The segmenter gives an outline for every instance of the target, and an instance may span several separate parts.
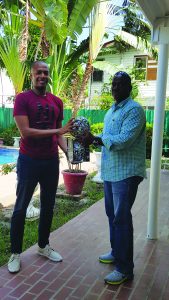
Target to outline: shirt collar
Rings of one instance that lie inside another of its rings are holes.
[[[115,102],[112,106],[112,110],[114,111],[124,106],[131,98],[130,95],[129,97],[120,102],[121,103],[115,104]]]

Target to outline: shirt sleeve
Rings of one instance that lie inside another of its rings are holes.
[[[127,148],[131,146],[132,144],[137,138],[142,130],[144,130],[146,123],[145,115],[144,110],[140,107],[136,107],[131,109],[125,117],[123,122],[122,123],[121,129],[119,133],[115,135],[107,133],[102,133],[102,136],[100,136],[102,139],[104,146],[109,150],[122,150]]]
[[[25,94],[21,93],[17,95],[15,99],[14,106],[13,114],[14,118],[16,116],[22,115],[27,116],[28,114],[27,107],[24,95]]]

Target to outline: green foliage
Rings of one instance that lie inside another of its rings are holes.
[[[114,101],[114,100],[111,94],[111,89],[112,75],[109,79],[109,83],[104,83],[101,90],[101,95],[97,96],[94,96],[91,102],[91,105],[95,107],[97,109],[104,110],[108,110],[112,105]]]
[[[102,133],[103,129],[104,123],[100,122],[101,123],[97,123],[93,124],[90,126],[91,132],[93,135],[98,135]],[[100,152],[101,150],[101,146],[97,146],[97,147],[93,145],[90,146],[90,151],[93,152],[93,151]]]
[[[13,170],[16,166],[16,164],[14,163],[10,164],[3,164],[1,168],[1,171],[0,171],[2,175],[6,175],[11,172],[13,171]]]
[[[3,63],[12,82],[14,87],[15,91],[16,94],[22,91],[24,80],[26,73],[26,65],[22,62],[21,62],[19,54],[20,36],[22,31],[23,25],[23,21],[22,17],[18,15],[18,8],[15,4],[10,7],[10,12],[6,13],[6,17],[3,21],[1,29],[2,32],[0,40],[0,58]]]
[[[165,109],[168,110],[169,110],[169,97],[166,98],[166,102]]]
[[[151,32],[150,25],[146,22],[145,22],[143,18],[143,14],[140,11],[137,4],[136,5],[136,1],[130,1],[130,5],[126,8],[126,12],[124,20],[125,20],[125,25],[123,28],[123,30],[128,32],[134,35],[139,36],[142,38],[147,39],[149,39],[151,34]]]
[[[134,80],[132,80],[132,86],[131,97],[132,99],[136,99],[137,95],[138,97],[139,91],[139,90],[137,82]]]
[[[114,101],[111,95],[105,94],[103,94],[99,96],[94,96],[91,102],[91,105],[95,107],[97,109],[104,110],[108,110],[111,106]]]
[[[91,132],[93,135],[97,135],[101,133],[102,133],[103,129],[104,123],[100,122],[101,123],[97,123],[93,124],[90,126]]]
[[[146,124],[146,157],[147,159],[151,159],[152,140],[153,128],[153,124],[147,123]],[[169,135],[164,130],[163,136],[163,140],[162,155],[165,157],[169,157]]]
[[[10,236],[9,225],[8,227],[5,223],[1,223],[0,226],[0,244],[1,249],[0,262],[0,266],[2,266],[5,262],[6,264],[8,257],[9,259],[10,251]],[[0,218],[2,221],[2,217],[0,213]]]
[[[169,157],[169,136],[166,131],[164,131],[163,138],[163,153],[162,153],[165,157]]]
[[[146,159],[146,168],[150,168],[151,164],[151,160],[150,159]]]
[[[76,36],[81,34],[82,32],[83,26],[85,25],[87,17],[88,17],[93,8],[99,1],[97,0],[89,0],[91,1],[85,0],[78,0],[80,1],[76,1],[72,10],[69,20],[68,32],[72,39],[76,39]]]
[[[63,43],[67,36],[67,20],[68,14],[67,5],[65,1],[59,0],[57,2],[52,0],[48,0],[46,1],[45,2],[45,14],[46,12],[45,26],[46,36],[49,41],[54,45],[55,44],[59,45]]]
[[[146,157],[147,159],[151,159],[151,155],[152,141],[152,140],[153,124],[147,123],[146,124]]]
[[[111,88],[113,76],[110,76],[109,81],[108,83],[104,83],[101,90],[101,95],[97,96],[94,96],[91,102],[91,105],[95,107],[97,108],[95,109],[107,110],[111,107],[114,101],[114,100],[111,94]],[[136,82],[135,77],[134,70],[133,68],[128,70],[128,74],[131,76],[132,84],[131,98],[134,99],[137,97],[139,92],[137,80]],[[102,64],[103,70],[104,68]],[[103,63],[105,62],[100,62]],[[100,66],[101,68],[101,63]]]
[[[13,137],[16,136],[20,136],[19,130],[18,129],[15,124],[6,129],[1,132],[1,138],[3,138],[4,145],[9,146],[13,146],[14,141]]]

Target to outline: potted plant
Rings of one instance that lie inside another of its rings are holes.
[[[84,146],[79,143],[78,138],[86,132],[90,130],[89,122],[88,122],[86,118],[82,117],[77,117],[74,122],[73,128],[71,134],[65,136],[67,141],[68,153],[67,157],[68,165],[68,169],[62,171],[65,187],[67,193],[73,195],[77,195],[81,194],[85,179],[88,173],[86,171],[82,170],[81,169],[81,163],[85,161],[89,161],[89,149],[84,147]]]
[[[80,195],[82,191],[86,177],[88,174],[86,171],[82,170],[81,169],[81,163],[79,163],[73,164],[69,162],[69,169],[64,170],[62,171],[66,193],[72,195]]]

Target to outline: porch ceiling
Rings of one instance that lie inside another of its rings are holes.
[[[169,17],[169,0],[137,0],[137,2],[141,8],[144,14],[151,24],[153,26],[155,21],[160,18]]]

